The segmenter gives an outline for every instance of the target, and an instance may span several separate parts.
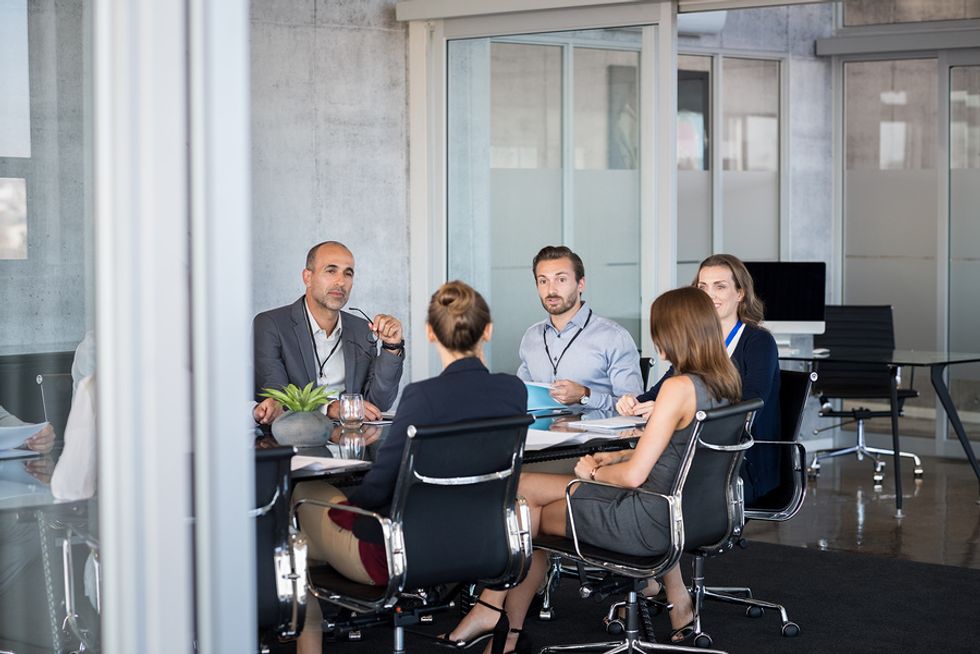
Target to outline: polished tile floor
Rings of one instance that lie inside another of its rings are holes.
[[[876,492],[872,480],[872,464],[866,459],[860,463],[852,456],[823,462],[820,477],[810,480],[804,507],[796,517],[785,523],[749,522],[745,532],[748,539],[804,547],[869,553],[916,561],[980,569],[980,509],[977,480],[967,462],[923,457],[925,476],[921,482],[913,482],[911,466],[903,465],[904,518],[895,519],[894,481],[889,464],[883,488]]]

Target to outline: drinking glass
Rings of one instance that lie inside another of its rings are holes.
[[[364,460],[366,457],[366,441],[363,435],[358,431],[352,431],[344,430],[339,442],[339,450],[341,458],[357,460]]]
[[[357,429],[361,427],[364,421],[365,416],[364,401],[362,395],[354,393],[345,393],[340,395],[340,418],[341,422],[345,428],[353,429]]]

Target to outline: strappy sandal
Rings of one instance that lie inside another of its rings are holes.
[[[514,628],[510,628],[508,633],[517,633],[518,637],[515,649],[504,654],[530,654],[532,650],[530,639],[524,631],[523,629]]]
[[[459,639],[453,640],[448,637],[448,634],[441,634],[434,637],[435,641],[440,644],[452,648],[461,650],[468,649],[493,637],[498,633],[505,636],[499,640],[504,641],[509,628],[509,622],[506,612],[502,609],[477,598],[474,602],[497,612],[500,616],[496,624],[490,629],[476,634],[472,636],[467,640]],[[503,645],[499,645],[502,651]]]

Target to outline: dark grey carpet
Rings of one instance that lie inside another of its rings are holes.
[[[703,628],[714,638],[714,647],[736,654],[776,652],[789,654],[899,652],[903,654],[941,652],[980,652],[980,571],[852,553],[823,551],[751,542],[748,549],[730,552],[707,562],[706,575],[709,585],[751,585],[756,596],[782,603],[803,631],[796,639],[780,636],[778,615],[771,613],[757,619],[747,618],[740,607],[708,602],[703,613]],[[577,597],[575,580],[563,578],[556,603],[558,615],[552,623],[529,620],[527,626],[536,650],[544,645],[604,640],[606,636],[600,622],[606,607]],[[328,643],[323,651],[341,654],[360,654],[390,651],[392,633],[386,627],[365,631],[361,643]],[[446,654],[453,651],[410,633],[406,642],[408,652],[423,654]],[[444,631],[458,620],[454,613],[438,615],[433,630]],[[654,619],[659,634],[666,635],[670,626],[665,615]]]

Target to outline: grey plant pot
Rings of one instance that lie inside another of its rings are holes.
[[[271,429],[274,437],[279,444],[299,447],[322,446],[327,442],[329,434],[332,428],[332,421],[317,410],[312,412],[285,412],[271,424]]]

